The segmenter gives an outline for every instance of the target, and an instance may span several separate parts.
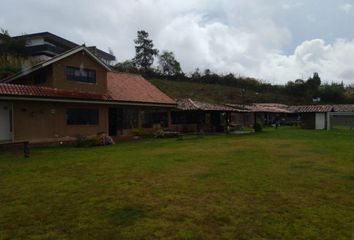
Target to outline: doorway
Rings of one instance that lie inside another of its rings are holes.
[[[112,136],[118,136],[122,134],[123,132],[123,109],[111,108],[109,108],[109,135]]]
[[[10,141],[12,138],[12,110],[11,105],[7,104],[4,104],[0,103],[0,141]]]

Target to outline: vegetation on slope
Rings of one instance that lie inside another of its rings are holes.
[[[199,100],[203,101],[219,103],[243,103],[264,102],[262,103],[270,102],[274,102],[288,104],[297,104],[300,102],[297,98],[282,94],[275,94],[271,92],[262,92],[260,93],[253,90],[245,90],[235,87],[216,84],[212,84],[198,83],[185,81],[169,80],[157,78],[154,78],[149,80],[156,86],[168,95],[174,98],[190,98]]]

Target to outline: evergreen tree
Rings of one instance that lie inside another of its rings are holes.
[[[153,42],[150,38],[149,40],[149,36],[148,32],[147,32],[143,30],[137,32],[137,37],[134,41],[136,45],[135,47],[136,51],[136,55],[133,60],[134,63],[136,67],[141,68],[142,68],[146,71],[147,71],[154,61],[154,56],[158,55],[158,50],[154,48]]]

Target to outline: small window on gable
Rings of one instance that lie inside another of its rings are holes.
[[[67,109],[66,114],[66,120],[68,125],[98,125],[99,119],[99,110],[97,109],[83,109],[85,108],[80,109],[76,108],[78,109]]]
[[[66,74],[67,80],[74,81],[89,83],[96,83],[96,71],[94,70],[86,69],[82,68],[70,67],[66,67]]]

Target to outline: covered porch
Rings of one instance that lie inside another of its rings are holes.
[[[170,112],[170,116],[171,122],[169,129],[173,131],[194,133],[207,132],[211,133],[218,132],[222,132],[226,131],[229,125],[231,116],[232,108],[223,105],[208,103],[190,99],[178,99],[177,102],[177,109]]]

